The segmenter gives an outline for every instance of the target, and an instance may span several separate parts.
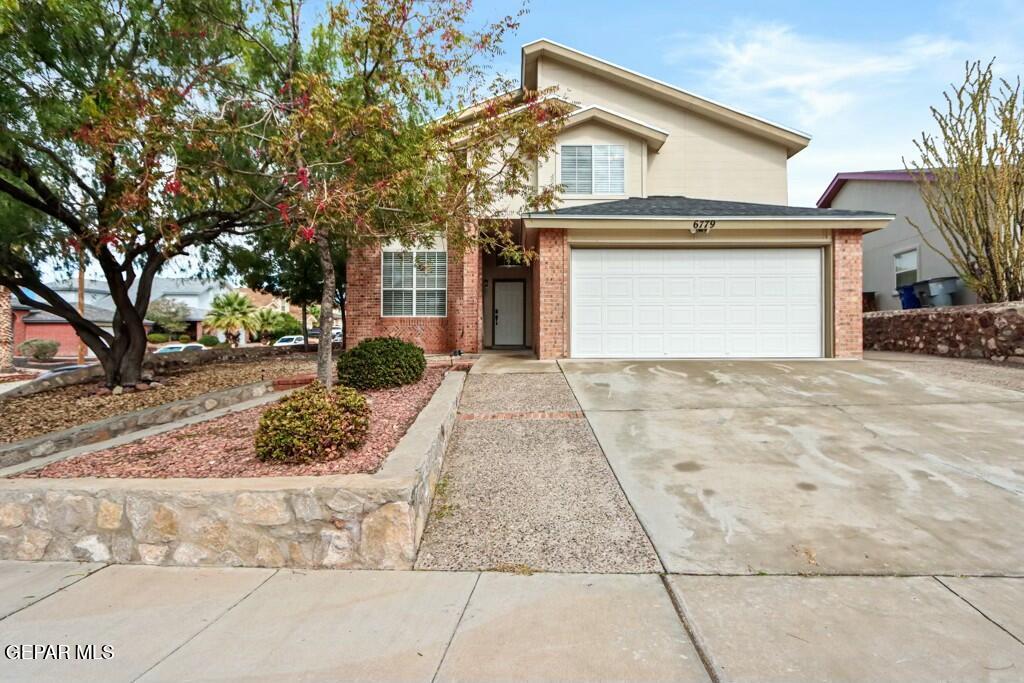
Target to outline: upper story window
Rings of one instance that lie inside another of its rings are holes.
[[[445,251],[384,251],[382,255],[382,315],[386,317],[416,316],[421,317],[446,317],[447,271],[447,256]]]
[[[562,145],[561,150],[561,183],[564,187],[565,194],[610,194],[619,195],[625,193],[625,181],[624,174],[625,150],[624,145]]]
[[[895,283],[897,288],[913,284],[919,280],[918,250],[917,248],[894,254]]]

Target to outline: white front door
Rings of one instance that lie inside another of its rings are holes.
[[[822,250],[816,248],[736,249],[573,249],[571,260],[571,352],[573,357],[674,358],[701,357],[737,358],[814,357],[822,356]]]
[[[525,283],[521,281],[494,281],[494,306],[493,315],[494,335],[493,346],[521,346],[525,345],[524,307],[525,303]]]

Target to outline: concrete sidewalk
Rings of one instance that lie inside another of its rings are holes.
[[[81,565],[70,563],[0,563],[0,639],[4,654],[0,680],[25,681],[519,681],[821,681],[1020,680],[1024,674],[1024,579],[897,577],[696,576],[322,571]]]

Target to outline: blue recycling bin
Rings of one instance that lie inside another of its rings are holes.
[[[916,294],[914,284],[898,287],[897,290],[901,304],[901,308],[905,310],[921,308],[921,303]]]

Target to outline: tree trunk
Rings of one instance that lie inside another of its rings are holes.
[[[316,238],[319,256],[323,274],[323,289],[321,297],[320,322],[320,337],[317,354],[317,378],[325,387],[329,388],[333,385],[334,373],[332,358],[332,343],[333,313],[334,300],[336,295],[336,279],[334,265],[329,240],[319,229]]]
[[[301,306],[302,328],[303,344],[304,350],[308,350],[309,342],[308,336],[307,313],[307,305],[304,301]]]
[[[0,285],[0,371],[6,371],[13,368],[13,326],[11,300],[10,292],[4,287]]]

